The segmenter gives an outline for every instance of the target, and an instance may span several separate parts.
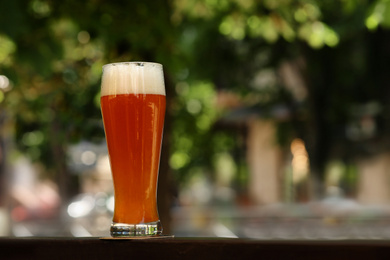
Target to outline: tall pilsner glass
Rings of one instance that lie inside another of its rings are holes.
[[[166,103],[163,70],[161,64],[145,62],[125,62],[104,65],[103,70],[101,90],[101,107],[109,155],[114,187],[115,205],[113,220],[110,231],[112,237],[159,236],[162,232],[162,227],[160,223],[157,207],[157,186],[162,138]]]

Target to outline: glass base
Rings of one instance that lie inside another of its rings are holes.
[[[111,225],[110,232],[110,233],[112,237],[127,237],[148,236],[157,236],[162,234],[162,227],[160,221],[159,219],[158,221],[146,223],[136,224],[115,223],[114,221]]]

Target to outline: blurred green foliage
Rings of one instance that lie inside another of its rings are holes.
[[[238,95],[241,105],[260,110],[280,104],[287,106],[292,115],[288,123],[281,121],[278,133],[281,143],[287,144],[294,135],[307,139],[314,172],[320,175],[325,160],[332,156],[346,158],[346,152],[333,153],[335,147],[342,151],[347,150],[351,143],[343,132],[354,119],[351,108],[373,102],[382,108],[379,136],[387,136],[389,121],[386,113],[389,109],[386,100],[390,91],[385,91],[388,53],[382,57],[380,51],[388,52],[389,34],[382,29],[390,26],[390,0],[366,1],[351,0],[333,1],[295,0],[266,1],[246,0],[192,0],[124,1],[89,0],[85,1],[15,0],[0,2],[0,74],[10,78],[12,89],[1,91],[0,106],[7,111],[9,121],[14,125],[14,137],[19,149],[35,160],[43,163],[52,177],[66,171],[66,146],[84,139],[98,143],[104,137],[99,106],[101,66],[109,62],[143,60],[163,63],[166,76],[169,102],[167,110],[171,125],[168,137],[171,143],[169,162],[177,180],[184,183],[193,172],[214,172],[218,164],[213,160],[229,153],[239,165],[234,170],[240,179],[245,179],[240,171],[243,156],[236,153],[245,148],[236,127],[218,126],[227,111],[216,106],[219,92],[228,90]],[[280,65],[285,60],[304,60],[296,66],[303,76],[308,96],[303,100],[296,100],[279,79]],[[260,71],[265,79],[270,75],[271,80],[259,82],[255,80]],[[367,143],[355,142],[359,148],[368,148]],[[262,116],[272,117],[269,113]]]

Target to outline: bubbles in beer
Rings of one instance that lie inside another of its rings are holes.
[[[162,65],[157,63],[141,62],[125,62],[123,63],[118,63],[108,64],[103,67],[102,85],[101,92],[101,96],[109,95],[130,94],[154,94],[165,95],[165,89]]]

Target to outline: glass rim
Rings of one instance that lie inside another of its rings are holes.
[[[154,62],[136,61],[133,61],[129,62],[119,62],[109,63],[102,66],[103,70],[106,67],[110,66],[125,65],[129,65],[143,67],[146,65],[148,66],[163,67],[162,64]]]

